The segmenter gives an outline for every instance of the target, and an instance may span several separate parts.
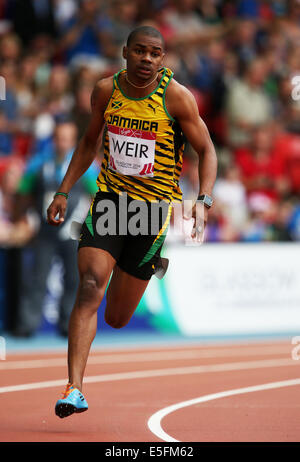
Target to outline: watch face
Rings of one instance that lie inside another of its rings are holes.
[[[198,197],[198,200],[202,201],[206,207],[211,207],[213,203],[213,199],[210,196],[206,195],[202,195]]]
[[[211,207],[211,206],[213,202],[212,198],[208,196],[205,196],[204,202],[205,204],[206,205],[210,207]]]

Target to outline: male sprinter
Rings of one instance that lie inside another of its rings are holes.
[[[171,201],[181,201],[181,193],[178,183],[182,164],[183,142],[183,132],[199,156],[199,173],[200,189],[197,204],[204,203],[204,223],[206,223],[208,209],[212,203],[211,194],[216,177],[217,165],[216,154],[206,126],[199,116],[197,105],[190,91],[175,81],[171,70],[162,66],[164,55],[164,43],[161,35],[154,27],[142,26],[132,31],[123,50],[123,56],[128,65],[117,74],[99,81],[92,92],[91,101],[92,115],[86,132],[78,144],[66,174],[48,210],[48,223],[56,226],[63,222],[66,210],[68,194],[75,183],[89,167],[96,156],[103,126],[104,159],[97,181],[99,189],[95,197],[86,220],[82,227],[78,253],[78,265],[80,280],[76,301],[69,322],[68,363],[69,380],[62,399],[56,402],[55,413],[62,418],[74,413],[87,410],[88,406],[82,392],[83,377],[91,345],[97,330],[97,311],[109,282],[106,298],[105,321],[114,328],[120,328],[126,325],[132,316],[157,266],[170,215]],[[131,201],[141,201],[148,204],[162,202],[168,206],[163,211],[158,231],[153,235],[120,235],[113,233],[103,236],[98,227],[108,199],[118,207],[119,198],[124,195]]]

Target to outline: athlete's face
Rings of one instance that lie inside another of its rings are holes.
[[[140,34],[138,34],[131,42],[129,46],[123,48],[123,56],[127,63],[127,70],[130,75],[134,75],[142,80],[150,80],[161,67],[164,55],[163,46],[162,41],[158,38]]]

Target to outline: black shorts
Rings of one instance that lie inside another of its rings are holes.
[[[85,247],[92,247],[102,249],[110,253],[120,268],[129,274],[143,280],[149,280],[156,271],[159,265],[161,249],[165,239],[171,212],[171,205],[165,201],[153,202],[134,200],[126,194],[119,195],[115,193],[98,191],[92,203],[86,219],[82,226],[78,249]]]

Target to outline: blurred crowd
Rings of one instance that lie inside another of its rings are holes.
[[[300,81],[300,0],[100,0],[0,0],[0,248],[10,252],[29,247],[38,256],[36,266],[32,265],[30,284],[23,275],[20,279],[21,293],[20,325],[25,334],[37,329],[41,313],[30,311],[30,306],[39,306],[46,289],[46,280],[52,255],[59,252],[67,264],[75,265],[71,257],[67,256],[70,229],[62,230],[54,236],[45,225],[45,210],[65,172],[73,149],[86,128],[89,118],[91,92],[96,81],[117,71],[124,66],[121,51],[129,33],[135,26],[143,24],[152,25],[161,31],[166,43],[165,65],[173,70],[176,80],[188,87],[195,96],[201,116],[207,125],[217,151],[219,166],[218,176],[214,190],[215,205],[211,211],[205,237],[208,242],[243,242],[300,241],[300,88],[296,86],[298,75]],[[95,181],[103,155],[101,148],[94,163],[82,180],[74,194],[73,212],[85,213],[90,198],[96,191]],[[188,144],[185,151],[181,187],[186,199],[196,199],[198,191],[198,157]],[[60,330],[65,333],[68,313],[72,304],[71,295],[76,281],[65,280],[66,300],[61,303]],[[9,294],[13,295],[21,256],[13,252],[8,259],[13,287]],[[88,198],[85,205],[78,201],[84,195]],[[55,242],[56,248],[48,246],[49,241]],[[33,280],[36,290],[31,295]]]
[[[205,240],[215,242],[298,240],[300,236],[300,104],[297,89],[293,89],[292,78],[300,74],[300,1],[266,0],[154,0],[146,2],[139,0],[0,0],[0,76],[5,79],[6,98],[0,102],[0,244],[4,246],[22,246],[36,231],[36,225],[28,217],[28,211],[16,214],[20,182],[29,162],[38,156],[42,158],[52,144],[56,126],[64,121],[74,125],[77,141],[85,130],[90,110],[90,96],[93,86],[98,79],[116,72],[122,65],[121,50],[130,31],[139,24],[150,24],[158,28],[165,38],[167,51],[165,65],[172,69],[177,80],[191,89],[197,101],[200,114],[207,124],[216,148],[219,161],[219,170],[214,192],[215,206],[211,212]],[[191,147],[187,145],[181,185],[186,198],[195,198],[198,189],[197,158]],[[101,160],[101,150],[96,161],[99,167]]]

